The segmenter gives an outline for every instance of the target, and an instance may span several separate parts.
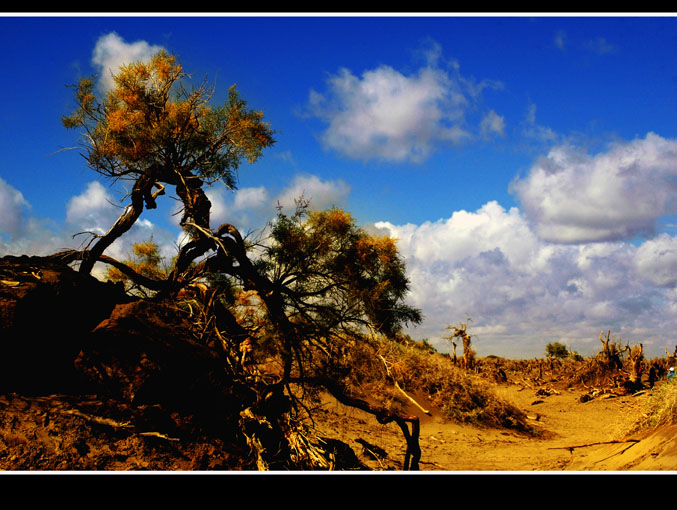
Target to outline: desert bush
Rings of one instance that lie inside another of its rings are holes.
[[[655,388],[645,401],[640,418],[635,424],[633,430],[636,431],[653,428],[666,425],[671,425],[677,423],[677,383],[673,382],[669,382]]]
[[[566,346],[558,342],[550,343],[546,346],[546,356],[556,358],[565,358],[569,356],[569,352]]]
[[[419,403],[423,406],[431,405],[441,410],[445,418],[460,423],[499,428],[508,428],[524,432],[532,431],[526,421],[526,415],[512,404],[498,396],[493,389],[492,382],[478,375],[458,367],[449,357],[436,353],[426,352],[416,348],[390,342],[381,346],[381,357],[391,360],[391,373],[402,389],[425,400]]]

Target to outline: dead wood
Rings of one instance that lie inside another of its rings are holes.
[[[302,382],[310,384],[315,384],[324,388],[342,404],[359,409],[375,416],[378,422],[383,425],[388,424],[394,421],[400,428],[404,436],[407,445],[403,470],[419,470],[419,463],[421,455],[421,449],[419,444],[420,430],[420,422],[418,417],[410,415],[401,415],[380,407],[377,407],[361,399],[350,396],[340,384],[326,377],[320,376],[292,382]],[[408,423],[411,423],[411,431],[409,430]]]
[[[398,383],[394,378],[391,373],[389,365],[383,356],[379,355],[379,357],[385,366],[388,380],[393,383],[393,384],[400,393],[425,414],[429,416],[432,415],[430,411],[424,408],[412,397],[403,390]]]
[[[559,449],[565,449],[571,451],[577,448],[580,448],[593,446],[607,444],[635,443],[641,442],[637,439],[627,439],[625,440],[617,440],[603,441],[584,444],[580,445],[576,445],[559,447],[553,447],[549,448],[550,450]]]

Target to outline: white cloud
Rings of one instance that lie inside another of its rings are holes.
[[[108,231],[115,221],[124,210],[116,206],[112,198],[102,184],[97,181],[93,181],[88,183],[85,190],[80,194],[75,196],[69,200],[66,210],[66,219],[69,224],[84,231],[93,232],[97,234],[103,234]]]
[[[232,192],[223,186],[208,188],[205,192],[212,205],[210,213],[210,222],[213,229],[224,223],[230,223],[242,230],[258,229],[262,228],[272,215],[274,210],[273,203],[268,191],[265,187],[245,187]]]
[[[560,341],[583,353],[597,353],[599,331],[608,329],[630,342],[643,342],[648,351],[659,355],[672,339],[664,335],[677,326],[673,309],[677,307],[677,293],[667,284],[673,284],[677,265],[677,240],[665,237],[639,247],[627,242],[612,242],[573,245],[548,243],[533,232],[527,219],[515,208],[507,210],[494,201],[473,212],[456,211],[448,219],[420,224],[396,225],[381,221],[374,226],[395,238],[406,263],[412,289],[407,299],[414,306],[421,308],[425,316],[423,324],[409,331],[417,338],[426,337],[440,348],[444,348],[445,327],[472,317],[470,332],[476,335],[475,346],[481,355],[493,354],[520,357],[542,356],[547,342]]]
[[[482,120],[480,124],[480,129],[483,136],[487,137],[493,134],[496,134],[502,137],[505,135],[505,120],[504,116],[498,115],[494,110],[490,110],[485,116]]]
[[[211,226],[215,228],[222,223],[228,223],[232,224],[244,232],[263,229],[276,215],[278,206],[288,213],[293,212],[296,200],[302,197],[310,202],[310,209],[323,209],[335,206],[340,207],[345,201],[350,191],[349,186],[341,180],[323,180],[314,175],[297,175],[290,183],[277,193],[265,186],[240,188],[232,192],[224,187],[214,187],[206,189],[206,193],[212,205],[210,219]]]
[[[514,182],[511,187],[521,202],[523,210],[533,223],[538,234],[545,239],[556,242],[582,242],[616,240],[654,232],[656,220],[660,217],[677,211],[677,141],[665,139],[650,132],[645,138],[616,144],[605,153],[590,155],[581,149],[570,146],[559,146],[552,149],[549,154],[534,165],[527,176]]]
[[[341,206],[346,199],[350,191],[350,187],[342,180],[323,180],[314,175],[300,175],[295,177],[291,183],[278,195],[276,202],[284,208],[293,208],[295,204],[294,200],[302,197],[310,201],[310,209],[322,210],[334,206]]]
[[[15,237],[20,231],[26,220],[26,210],[31,206],[25,199],[22,193],[1,178],[0,179],[0,234],[7,234],[11,238]]]
[[[0,256],[9,255],[45,255],[73,247],[73,242],[70,236],[62,235],[50,228],[47,221],[27,216],[23,222],[20,229],[5,243],[0,235]]]
[[[537,108],[535,104],[531,103],[528,106],[526,115],[522,125],[522,134],[527,140],[534,141],[538,143],[543,143],[550,144],[555,142],[559,137],[556,132],[549,127],[538,124],[536,120],[536,112]]]
[[[145,41],[140,40],[132,43],[127,43],[116,32],[112,32],[103,36],[98,39],[92,54],[92,63],[99,69],[100,79],[100,86],[105,91],[113,89],[113,82],[112,75],[116,74],[121,66],[137,61],[146,61],[154,54],[163,48],[157,45],[151,45]]]
[[[471,131],[466,126],[466,115],[474,100],[486,86],[498,86],[494,83],[486,81],[477,84],[433,65],[438,59],[431,59],[429,65],[420,69],[416,74],[406,75],[386,65],[366,71],[359,77],[347,69],[342,69],[327,80],[328,90],[324,95],[311,90],[309,103],[311,112],[329,125],[321,138],[326,146],[349,157],[362,160],[375,159],[419,162],[425,159],[440,145],[453,145],[463,143],[472,137]]]
[[[635,262],[640,275],[648,280],[653,284],[659,286],[674,286],[677,282],[677,238],[668,235],[664,233],[655,238],[647,241],[641,245],[637,251],[635,258]]]

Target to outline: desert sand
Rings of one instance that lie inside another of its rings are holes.
[[[537,439],[512,431],[477,427],[445,421],[436,409],[427,409],[432,415],[427,415],[415,408],[409,409],[421,420],[420,443],[422,453],[419,466],[422,471],[449,472],[544,472],[637,471],[668,472],[677,469],[677,426],[664,427],[630,434],[631,427],[640,414],[642,401],[667,382],[659,382],[656,387],[636,394],[619,396],[607,394],[582,402],[583,389],[562,390],[547,396],[538,395],[535,390],[514,384],[497,385],[496,392],[526,412],[530,422],[543,433]],[[371,416],[328,399],[324,407],[324,417],[320,426],[327,436],[341,439],[349,444],[373,470],[399,470],[405,454],[405,443],[400,429],[394,424],[382,426]]]

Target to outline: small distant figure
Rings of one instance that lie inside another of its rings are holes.
[[[650,367],[649,371],[648,378],[649,385],[651,389],[655,386],[654,385],[656,378],[656,370],[654,365],[652,364]]]
[[[673,382],[673,381],[675,374],[675,368],[671,366],[668,372],[667,377],[668,382]]]

